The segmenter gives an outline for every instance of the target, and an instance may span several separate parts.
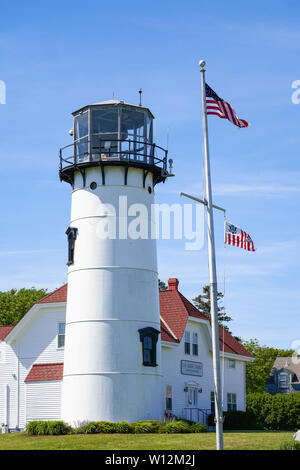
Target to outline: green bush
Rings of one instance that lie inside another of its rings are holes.
[[[159,430],[159,423],[153,420],[146,420],[144,421],[138,421],[134,423],[132,423],[134,433],[157,433]]]
[[[71,428],[67,424],[62,421],[48,421],[48,434],[51,435],[63,435],[71,432]]]
[[[38,421],[31,421],[27,423],[26,428],[26,433],[30,435],[37,435],[38,433]]]
[[[117,431],[117,427],[116,423],[104,421],[101,421],[97,423],[98,428],[98,432],[107,434],[116,433]]]
[[[32,435],[61,435],[69,433],[71,429],[67,424],[62,421],[29,421],[26,426],[26,430],[27,434]]]
[[[206,425],[202,423],[195,423],[191,426],[193,434],[194,433],[201,433],[208,432],[208,429]]]
[[[177,420],[179,421],[175,421],[164,424],[161,428],[161,432],[166,433],[189,433],[194,432],[192,427],[193,425],[188,424],[186,421],[182,420]]]
[[[257,393],[253,394],[248,394],[246,398],[247,410],[255,415],[256,422],[266,429],[275,430],[296,430],[300,428],[300,393],[281,394],[271,395],[267,393]]]
[[[129,433],[133,433],[134,431],[134,426],[128,422],[126,421],[122,421],[124,422],[116,423],[115,424],[115,428],[117,433],[124,433],[128,434]]]
[[[256,417],[254,413],[250,411],[242,411],[239,410],[235,411],[228,411],[223,413],[224,418],[224,422],[223,426],[224,430],[252,430],[261,428],[257,422]],[[215,426],[214,418],[214,414],[210,414],[208,418],[208,426]]]
[[[300,442],[298,441],[292,440],[290,441],[285,441],[280,444],[280,450],[300,450]]]
[[[100,432],[99,430],[98,423],[93,421],[91,421],[82,426],[82,429],[83,433],[88,434],[95,434]]]

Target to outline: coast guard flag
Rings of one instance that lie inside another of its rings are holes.
[[[238,227],[226,221],[225,224],[225,242],[226,244],[236,246],[244,249],[250,251],[255,251],[254,245],[252,240],[249,234],[242,230]]]
[[[207,115],[212,114],[216,115],[223,119],[227,119],[235,125],[241,128],[248,127],[249,123],[248,122],[237,117],[236,113],[230,105],[230,104],[226,102],[217,95],[209,86],[210,85],[205,84],[206,92],[206,101]]]

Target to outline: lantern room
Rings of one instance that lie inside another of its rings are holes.
[[[70,133],[73,137],[73,143],[60,149],[60,178],[73,184],[74,178],[74,171],[91,166],[99,165],[103,169],[104,165],[120,165],[146,168],[154,173],[156,183],[163,180],[168,176],[167,165],[167,151],[153,143],[153,116],[149,109],[141,106],[135,106],[116,100],[110,100],[84,107],[74,112],[74,125]]]

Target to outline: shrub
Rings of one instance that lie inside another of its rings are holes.
[[[195,423],[191,426],[193,434],[194,433],[201,433],[208,432],[208,429],[206,425],[202,423]]]
[[[62,421],[48,421],[48,434],[51,435],[63,435],[71,432],[71,428],[67,424]]]
[[[26,433],[30,435],[37,435],[38,433],[38,421],[31,421],[26,424]]]
[[[242,411],[236,410],[238,411],[228,411],[223,413],[224,418],[224,422],[223,426],[224,430],[249,430],[258,429],[262,427],[257,424],[257,420],[255,414],[249,411]],[[208,418],[208,426],[215,426],[214,418],[214,414],[210,414]]]
[[[157,433],[159,430],[159,423],[153,420],[147,420],[145,421],[138,421],[134,423],[132,423],[134,433]]]
[[[290,441],[285,441],[280,444],[280,450],[300,450],[300,442],[298,441],[292,440]]]
[[[97,422],[91,421],[82,426],[82,429],[83,433],[88,434],[94,434],[99,433],[99,429],[98,424]]]
[[[118,432],[117,431],[117,427],[116,423],[109,422],[105,421],[101,421],[97,423],[99,433],[104,433],[109,434]]]
[[[281,394],[271,395],[267,393],[253,393],[246,396],[247,410],[251,412],[255,415],[257,423],[264,427],[265,429],[276,430],[296,430],[300,428],[300,393]]]
[[[117,433],[124,433],[128,434],[129,433],[133,433],[134,431],[134,426],[128,422],[126,421],[122,421],[124,422],[116,423],[115,424],[115,428]]]
[[[70,433],[71,429],[67,424],[62,421],[32,421],[27,423],[26,430],[27,434],[32,435],[60,435]]]
[[[188,424],[186,421],[182,420],[177,420],[179,421],[173,421],[165,424],[161,429],[162,432],[167,433],[189,433],[193,432],[193,425]]]

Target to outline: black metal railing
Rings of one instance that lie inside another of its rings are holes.
[[[146,142],[142,140],[118,139],[100,139],[97,134],[92,134],[89,139],[87,136],[76,140],[72,143],[60,149],[59,153],[60,163],[60,172],[71,167],[86,164],[92,164],[96,162],[108,163],[113,161],[118,162],[139,163],[143,165],[159,167],[165,172],[167,172],[167,157],[168,151],[155,144]]]
[[[207,425],[208,425],[208,417],[212,410],[208,409],[204,409],[188,407],[183,409],[183,414],[184,418],[189,420],[191,421],[203,423]]]

